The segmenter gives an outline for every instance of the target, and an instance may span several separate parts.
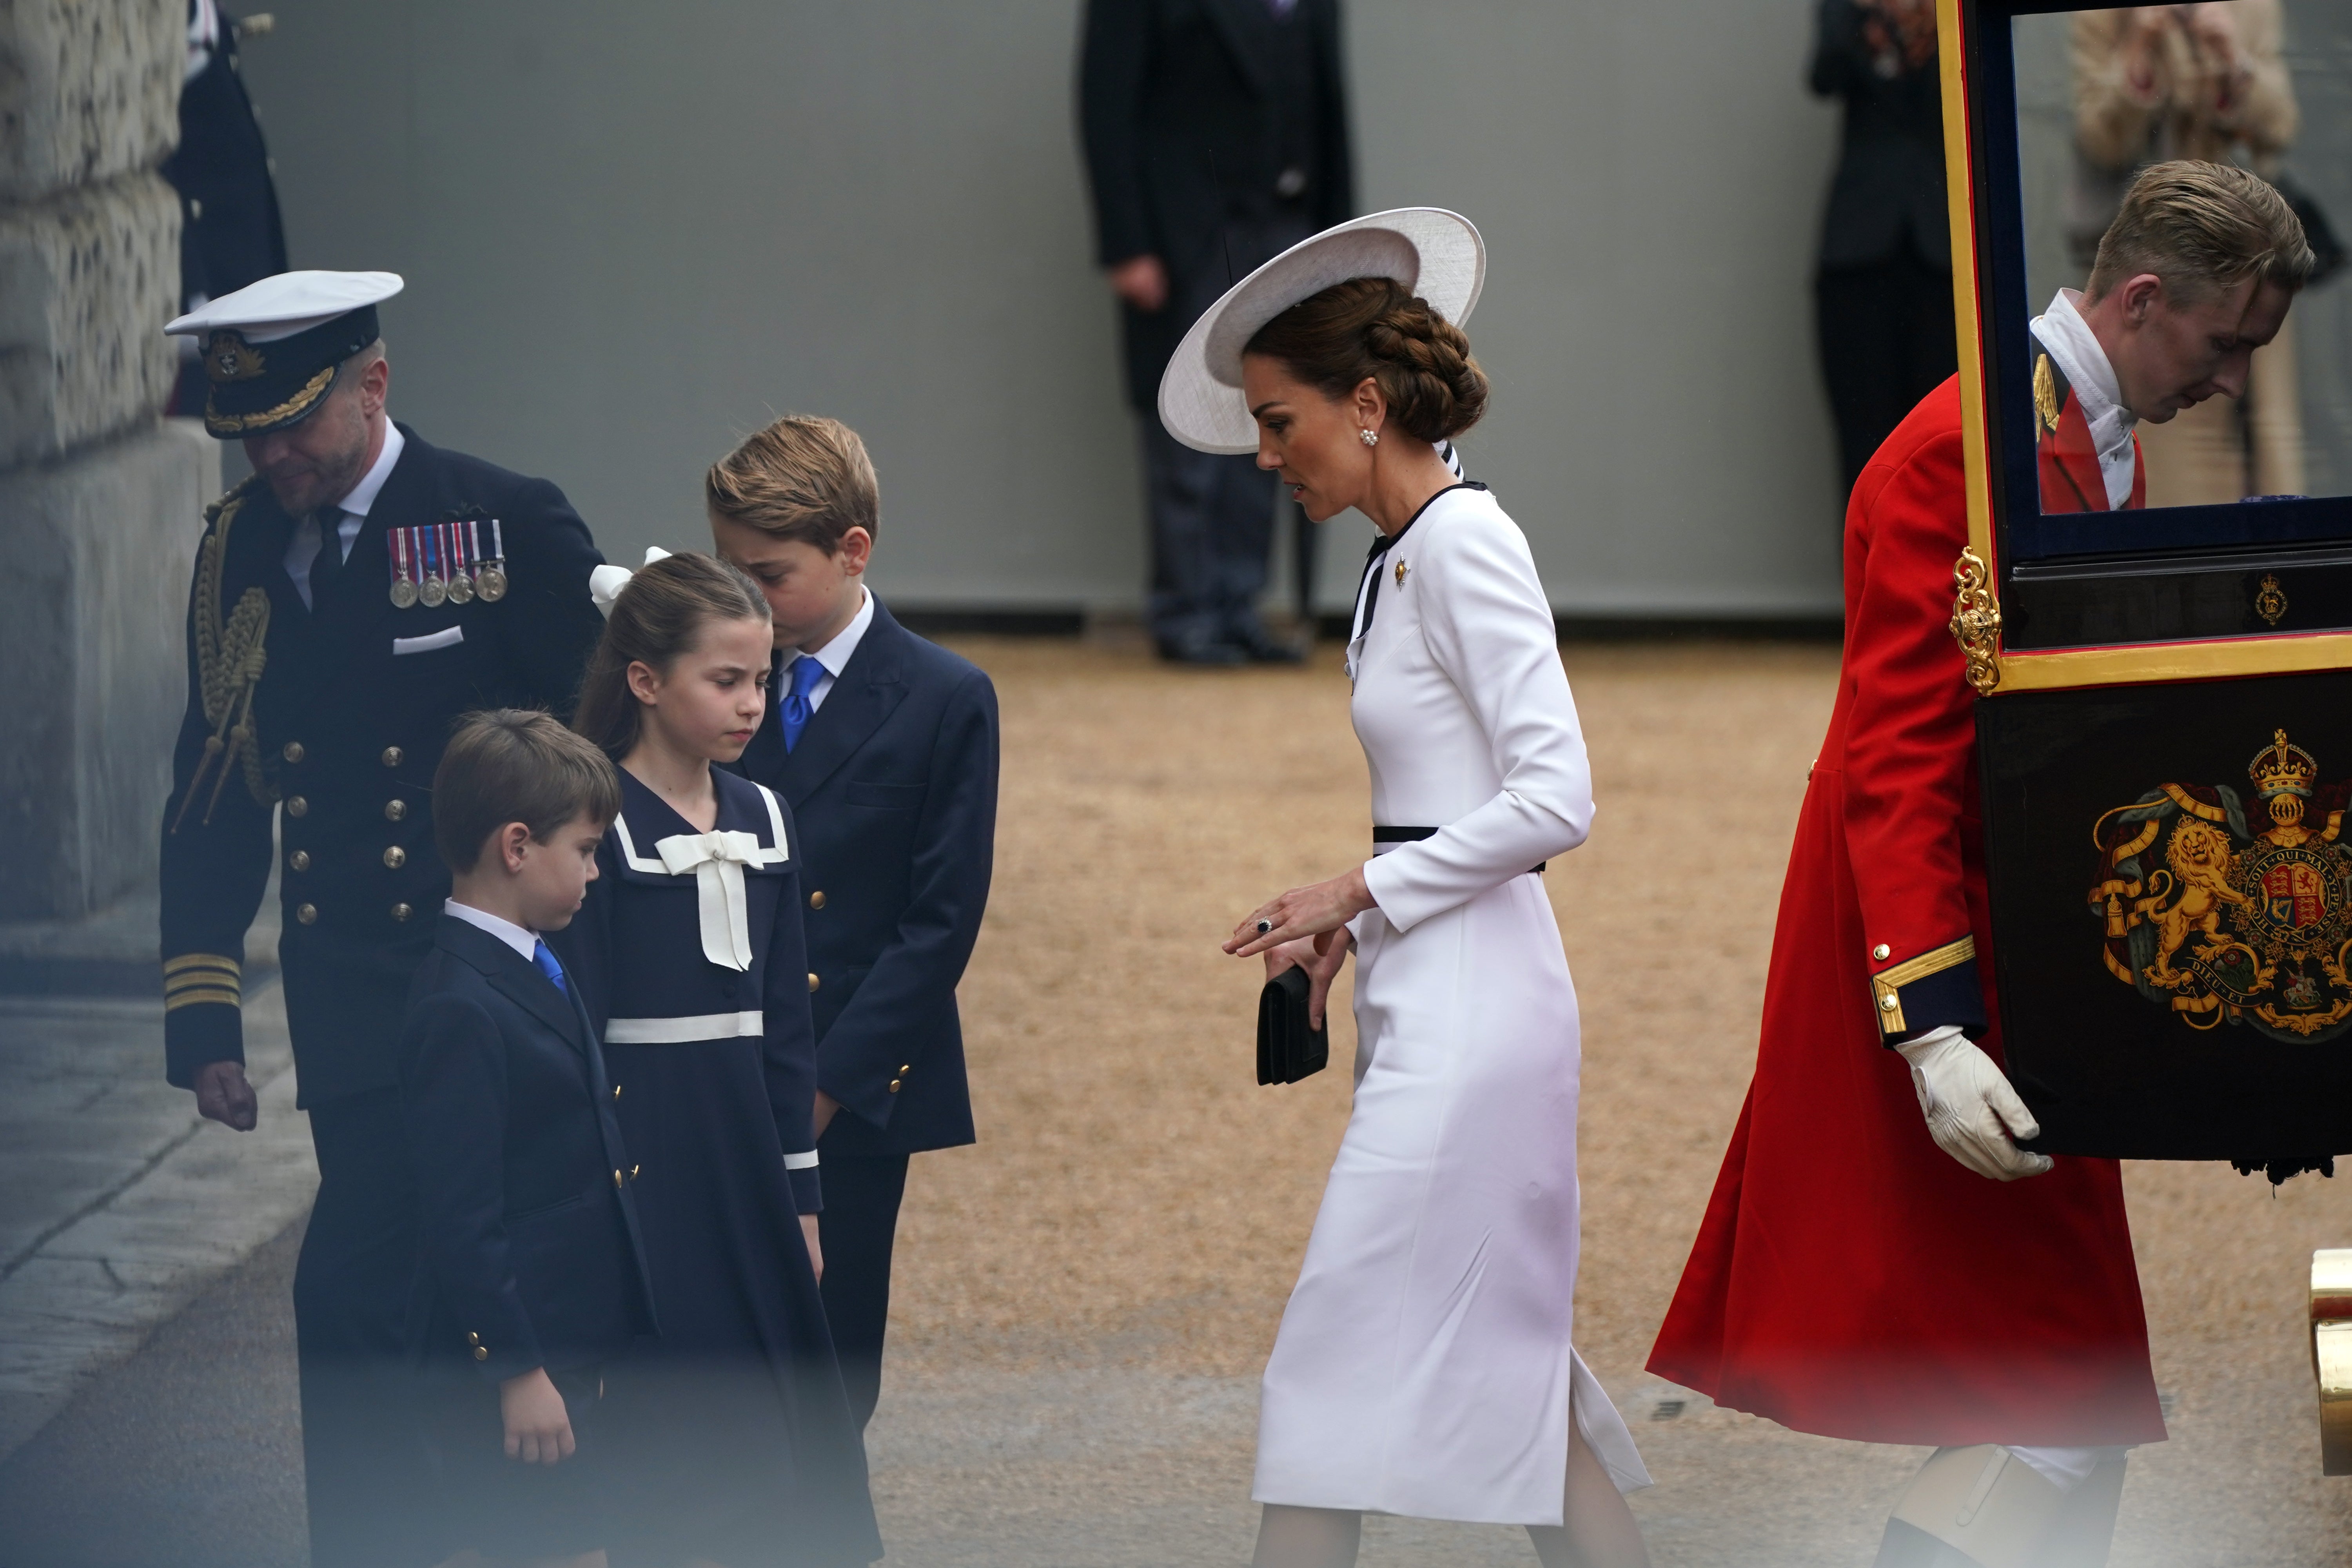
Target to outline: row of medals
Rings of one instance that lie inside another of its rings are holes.
[[[502,531],[497,520],[492,520],[493,556],[479,560],[478,523],[471,521],[394,529],[390,542],[394,578],[389,593],[392,604],[402,610],[420,604],[432,608],[449,601],[463,605],[478,596],[488,604],[502,598],[509,588],[502,551]],[[426,536],[433,538],[437,562],[429,568],[425,565]],[[418,566],[414,579],[410,570],[412,560]]]

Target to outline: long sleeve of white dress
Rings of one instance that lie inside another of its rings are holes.
[[[1490,753],[1475,764],[1502,781],[1493,796],[1428,837],[1375,857],[1363,868],[1367,886],[1390,926],[1402,932],[1582,843],[1593,813],[1589,762],[1570,690],[1559,654],[1555,622],[1525,538],[1497,507],[1465,506],[1411,552],[1411,591],[1418,595],[1422,634],[1432,658],[1475,715]]]

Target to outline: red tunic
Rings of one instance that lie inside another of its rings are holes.
[[[2043,513],[2067,513],[2144,509],[2147,490],[2145,460],[2136,435],[2131,437],[2135,460],[2131,489],[2120,508],[2109,507],[2104,477],[2079,399],[2050,356],[2038,351],[2035,380],[2038,489]],[[2058,411],[2053,421],[2047,411],[2054,406]]]
[[[1691,1257],[1648,1363],[1654,1373],[1801,1432],[1897,1444],[2096,1446],[2164,1438],[2116,1163],[2061,1156],[2051,1173],[2002,1184],[1970,1173],[1931,1142],[1903,1058],[1884,1043],[1882,1017],[1904,1034],[1959,1022],[2000,1061],[1990,964],[1937,955],[1990,948],[1972,711],[1962,657],[1949,632],[1955,561],[1967,541],[1958,379],[1929,394],[1880,448],[1855,486],[1845,538],[1846,645],[1835,709],[1804,800],[1776,928],[1756,1072]],[[1940,966],[1916,985],[1903,983],[1923,965]]]

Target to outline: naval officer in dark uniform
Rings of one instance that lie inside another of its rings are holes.
[[[310,1120],[320,1179],[294,1284],[314,1568],[404,1568],[426,1559],[413,1525],[423,1476],[394,1394],[416,1245],[415,1203],[402,1142],[396,1047],[410,977],[428,952],[450,878],[433,847],[430,784],[454,719],[469,709],[568,707],[602,624],[587,588],[599,557],[585,526],[555,486],[433,447],[384,413],[388,373],[375,308],[402,287],[392,273],[289,272],[264,279],[172,321],[168,332],[196,336],[209,388],[204,418],[215,437],[241,440],[255,473],[207,510],[187,618],[189,693],[163,827],[162,943],[169,1081],[194,1090],[202,1114],[242,1130],[255,1125],[257,1101],[242,1070],[241,957],[278,844],[283,915],[279,956],[300,1095]]]

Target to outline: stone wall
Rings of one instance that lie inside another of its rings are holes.
[[[218,485],[219,454],[199,431],[160,418],[177,367],[174,348],[159,331],[176,309],[180,217],[177,199],[154,170],[175,141],[186,22],[184,0],[0,0],[0,668],[8,694],[9,746],[0,749],[0,909],[9,920],[79,918],[152,878],[171,740],[184,695],[184,600],[203,504]]]

